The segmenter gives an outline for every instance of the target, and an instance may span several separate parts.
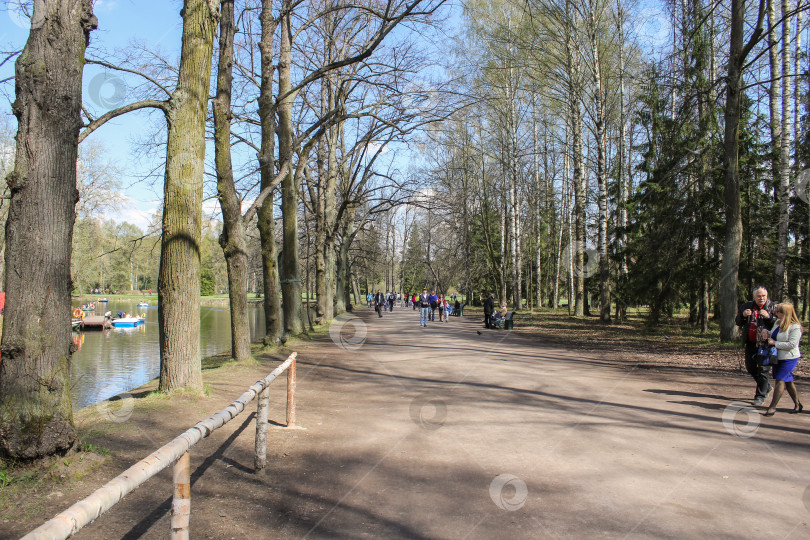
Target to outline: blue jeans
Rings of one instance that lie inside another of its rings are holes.
[[[428,307],[420,307],[420,324],[426,326],[426,324],[428,320],[430,308]]]

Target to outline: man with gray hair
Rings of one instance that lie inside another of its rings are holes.
[[[753,290],[753,300],[744,303],[740,306],[735,321],[741,328],[745,350],[745,362],[748,373],[753,377],[757,384],[753,406],[762,405],[772,387],[769,382],[769,374],[770,366],[761,364],[757,359],[756,355],[760,338],[760,329],[771,330],[776,319],[776,304],[768,298],[768,293],[765,287],[759,286]]]

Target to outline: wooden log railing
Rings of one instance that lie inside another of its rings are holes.
[[[23,537],[23,540],[66,539],[73,535],[86,525],[99,517],[127,495],[168,466],[174,464],[173,475],[174,488],[172,506],[171,539],[189,539],[189,525],[191,510],[189,449],[243,412],[245,408],[255,397],[259,396],[257,407],[257,424],[254,467],[257,473],[262,473],[266,463],[266,436],[269,402],[269,384],[286,370],[288,375],[287,418],[289,426],[294,425],[295,411],[288,408],[295,407],[295,397],[288,394],[295,391],[295,364],[297,353],[293,352],[285,361],[264,378],[258,381],[229,406],[210,417],[198,423],[85,498]]]

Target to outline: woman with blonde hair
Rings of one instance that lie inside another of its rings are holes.
[[[777,306],[776,313],[778,320],[778,328],[774,330],[773,337],[768,340],[769,344],[775,346],[778,352],[778,363],[773,366],[773,378],[777,381],[771,403],[764,416],[773,416],[776,411],[776,407],[786,388],[796,407],[790,412],[797,413],[803,412],[803,405],[800,400],[794,383],[793,372],[796,367],[801,354],[800,349],[802,326],[791,303],[782,303]]]

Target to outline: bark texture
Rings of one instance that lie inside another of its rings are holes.
[[[0,363],[0,453],[16,459],[32,459],[69,449],[75,441],[69,379],[70,360],[73,350],[70,325],[71,289],[70,265],[75,208],[78,197],[76,174],[78,137],[81,124],[82,70],[90,33],[97,25],[90,0],[35,1],[29,38],[16,63],[16,98],[12,106],[18,125],[15,169],[5,178],[12,193],[6,229],[6,299]]]
[[[742,69],[747,55],[761,33],[765,0],[760,1],[759,16],[757,26],[747,44],[743,44],[745,18],[745,0],[731,0],[731,25],[726,95],[724,146],[723,162],[725,191],[724,196],[726,225],[719,288],[720,320],[720,340],[731,341],[737,336],[737,327],[734,321],[738,300],[738,280],[740,256],[742,241],[742,225],[739,171],[739,130],[742,84]]]
[[[272,0],[262,0],[262,8],[260,16],[261,26],[261,39],[259,46],[261,57],[261,81],[259,102],[259,114],[261,125],[261,150],[258,158],[260,170],[262,191],[272,184],[274,177],[275,134],[276,130],[275,117],[272,111],[273,105],[273,37],[278,26],[272,14]],[[276,246],[274,214],[274,198],[272,193],[265,198],[258,212],[258,227],[260,235],[263,269],[264,306],[266,326],[265,345],[273,345],[282,334],[282,321],[279,278],[278,271],[278,254]]]
[[[293,335],[301,334],[304,330],[301,312],[301,285],[299,260],[298,215],[298,202],[299,196],[295,174],[290,169],[282,181],[282,233],[283,243],[281,280],[282,306],[285,333]],[[291,27],[292,13],[292,0],[285,0],[283,4],[284,15],[281,16],[280,49],[278,68],[279,92],[278,121],[277,132],[279,144],[279,163],[292,161],[293,131],[292,107],[294,96],[292,90],[291,75],[292,31]]]
[[[158,283],[160,343],[160,391],[167,392],[183,388],[202,390],[201,363],[199,346],[200,324],[200,252],[205,141],[205,127],[214,38],[219,15],[206,0],[186,0],[182,11],[183,23],[181,56],[177,87],[170,98],[164,194],[163,232]]]
[[[213,102],[215,133],[215,148],[218,195],[223,218],[223,231],[219,240],[224,252],[228,276],[232,349],[231,353],[234,360],[244,360],[251,356],[247,298],[247,263],[246,233],[241,211],[241,201],[234,182],[230,146],[232,77],[235,26],[234,22],[234,0],[224,0],[221,5],[217,94]]]

